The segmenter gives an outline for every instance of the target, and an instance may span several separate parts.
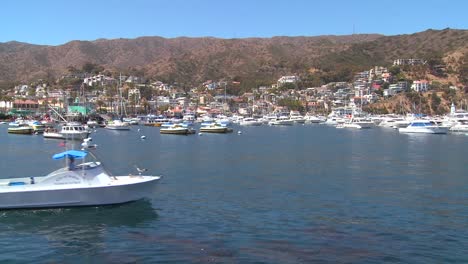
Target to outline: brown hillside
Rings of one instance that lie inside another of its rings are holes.
[[[324,82],[351,76],[353,71],[364,69],[374,65],[389,65],[397,58],[439,58],[445,62],[455,78],[462,83],[468,80],[460,81],[462,74],[468,70],[466,55],[468,48],[468,30],[447,30],[430,30],[409,35],[389,36],[371,35],[254,38],[240,39],[196,38],[179,38],[143,37],[135,39],[122,39],[87,41],[74,41],[58,46],[42,46],[16,42],[0,43],[0,81],[27,81],[40,78],[52,79],[67,72],[67,67],[72,66],[79,68],[87,62],[98,64],[109,70],[120,71],[135,69],[149,76],[163,80],[185,83],[228,77],[233,78],[237,76],[243,79],[272,81],[284,74],[305,74],[308,69],[319,69],[329,73],[342,69],[345,74],[322,80]]]
[[[83,64],[89,62],[101,65],[108,69],[123,70],[130,68],[142,69],[147,75],[169,78],[180,78],[186,81],[197,81],[211,78],[215,78],[249,75],[253,73],[270,77],[277,75],[295,72],[303,69],[304,64],[309,64],[315,59],[328,54],[344,50],[354,43],[376,40],[380,35],[357,35],[353,36],[288,37],[233,39],[201,38],[179,38],[167,39],[159,37],[143,37],[135,39],[123,39],[87,41],[74,41],[58,46],[41,46],[15,42],[0,43],[0,81],[15,81],[28,80],[41,77],[56,76],[65,73],[68,66],[74,66],[80,69]]]

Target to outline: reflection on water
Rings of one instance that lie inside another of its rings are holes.
[[[106,237],[115,230],[122,228],[129,229],[133,228],[144,227],[149,223],[155,220],[159,217],[149,201],[142,200],[136,202],[119,205],[92,207],[31,210],[9,210],[0,212],[0,229],[4,231],[0,236],[0,244],[8,244],[2,249],[9,254],[2,254],[0,260],[14,259],[22,255],[26,258],[44,254],[52,260],[58,261],[61,256],[97,255],[106,248]],[[43,252],[44,243],[48,245],[52,252]],[[17,243],[5,243],[14,237]],[[39,244],[31,243],[36,240]]]

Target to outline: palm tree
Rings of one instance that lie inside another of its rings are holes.
[[[99,108],[99,112],[102,112],[102,106],[106,105],[105,104],[105,102],[101,100],[97,100],[96,103],[96,104]]]
[[[149,103],[147,99],[144,97],[142,98],[141,99],[140,104],[143,106],[145,114],[149,113],[148,112]]]

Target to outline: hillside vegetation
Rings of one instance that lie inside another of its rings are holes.
[[[424,58],[432,65],[444,64],[447,76],[436,76],[438,81],[468,85],[468,30],[446,30],[429,30],[415,34],[394,36],[368,35],[254,38],[237,39],[201,38],[179,38],[143,37],[135,39],[122,39],[87,41],[74,41],[58,46],[43,46],[16,42],[0,43],[0,86],[8,86],[16,82],[25,82],[40,79],[52,80],[66,73],[70,67],[80,68],[87,63],[99,65],[111,72],[136,73],[169,83],[174,82],[184,85],[191,85],[211,79],[229,79],[239,81],[244,89],[274,83],[280,76],[293,74],[301,76],[303,87],[311,87],[334,81],[350,81],[355,72],[368,69],[375,65],[389,66],[396,58]],[[425,78],[431,69],[422,69],[419,74]]]

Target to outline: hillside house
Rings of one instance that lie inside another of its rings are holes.
[[[411,86],[411,89],[417,92],[425,92],[429,90],[430,86],[429,87],[429,82],[426,80],[417,80],[416,82],[415,80]]]

